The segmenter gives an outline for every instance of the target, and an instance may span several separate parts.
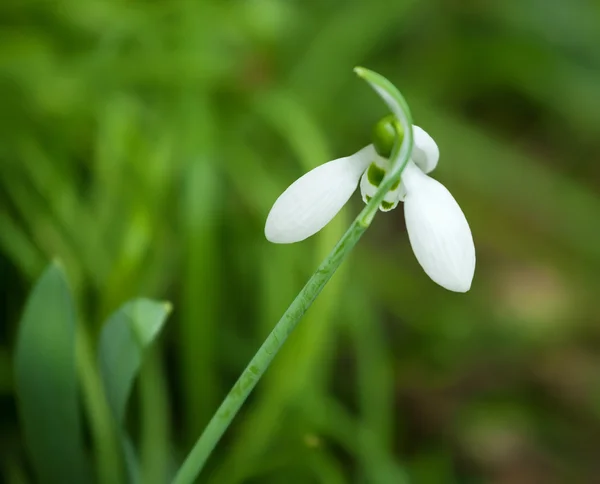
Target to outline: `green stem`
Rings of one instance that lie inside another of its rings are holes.
[[[363,68],[355,68],[356,73],[368,82],[383,99],[402,124],[405,137],[401,143],[397,140],[390,156],[392,166],[373,197],[357,217],[332,251],[322,263],[293,301],[245,369],[223,401],[187,457],[173,480],[173,484],[190,484],[194,482],[213,450],[239,410],[286,340],[326,284],[369,226],[378,210],[379,205],[394,183],[399,180],[403,169],[409,161],[413,145],[412,122],[409,109],[403,97],[389,81],[378,74]]]
[[[359,215],[332,251],[298,294],[247,366],[212,418],[185,461],[174,479],[173,484],[187,484],[193,482],[205,463],[210,454],[256,384],[268,367],[273,359],[307,310],[368,227]],[[360,215],[366,213],[367,206]]]
[[[291,333],[318,295],[369,226],[381,201],[393,183],[393,179],[385,183],[388,187],[377,193],[354,221],[335,247],[319,267],[293,301],[247,366],[212,418],[174,478],[173,484],[188,484],[194,482],[209,456],[254,387]]]
[[[94,441],[98,484],[117,484],[122,482],[121,464],[116,435],[116,431],[102,387],[102,383],[95,364],[90,335],[84,326],[80,325],[77,334],[77,355],[78,371],[84,397],[84,403],[88,416],[93,443]]]
[[[154,348],[145,362],[139,381],[139,386],[141,402],[141,415],[142,423],[140,441],[140,466],[141,482],[145,484],[160,484],[165,482],[169,471],[170,447],[169,449],[170,433],[169,422],[167,417],[169,413],[168,391],[158,349]]]

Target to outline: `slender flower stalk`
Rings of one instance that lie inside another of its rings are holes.
[[[392,112],[400,121],[403,130],[408,133],[400,144],[398,136],[394,136],[395,141],[390,156],[395,169],[388,172],[382,181],[377,191],[333,249],[299,293],[252,359],[227,395],[187,457],[173,480],[173,484],[189,484],[195,481],[211,453],[252,390],[288,337],[326,284],[369,226],[381,202],[394,183],[398,181],[403,168],[408,163],[412,149],[413,138],[409,128],[412,124],[411,116],[404,98],[389,81],[376,73],[362,68],[356,68],[355,72],[369,83],[382,97]]]
[[[376,160],[381,165],[376,185],[368,176],[361,184],[366,205],[334,248],[299,293],[252,359],[224,400],[176,474],[173,484],[189,484],[195,481],[211,453],[250,393],[300,320],[337,269],[370,225],[378,209],[384,210],[404,199],[417,208],[411,212],[417,219],[422,206],[420,200],[432,191],[444,203],[449,200],[426,182],[430,190],[419,194],[423,180],[419,178],[437,163],[437,154],[431,152],[433,146],[420,130],[413,126],[409,108],[401,94],[387,79],[372,71],[358,67],[354,71],[370,84],[387,105],[393,116],[392,122],[386,123],[377,139],[389,138],[384,147],[377,144],[360,155],[330,162],[308,173],[309,182],[317,180],[317,185],[310,186],[318,198],[304,197],[304,177],[295,182],[276,202],[268,218],[265,231],[268,239],[282,243],[289,243],[304,239],[321,229],[346,203],[375,156],[373,149],[379,154]],[[413,171],[413,163],[419,164],[418,172],[400,189],[400,177],[406,167]],[[445,247],[444,231],[438,233],[433,229],[436,240]],[[326,202],[327,215],[315,208],[315,202]],[[436,159],[430,168],[418,161],[421,154],[427,162]],[[429,233],[417,224],[419,239]],[[424,216],[435,219],[426,205]],[[471,250],[467,247],[465,258],[470,261]],[[465,249],[459,244],[453,244],[459,251]],[[456,216],[455,210],[450,210],[450,216]],[[438,249],[435,243],[428,248]],[[423,141],[415,146],[414,140]],[[316,179],[313,173],[318,170]]]
[[[253,389],[300,320],[329,280],[368,227],[359,216],[352,224],[333,250],[322,263],[293,301],[240,376],[212,418],[178,472],[173,482],[175,484],[189,484],[194,482],[209,456],[250,393]],[[361,213],[365,218],[368,214],[366,206]]]

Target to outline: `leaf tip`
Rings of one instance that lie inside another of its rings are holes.
[[[360,66],[356,66],[353,70],[359,77],[364,78],[366,73],[368,70],[365,68]]]
[[[65,271],[65,267],[63,262],[61,258],[57,256],[54,256],[50,262],[50,266],[64,273]]]

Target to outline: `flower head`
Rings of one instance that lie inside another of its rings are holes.
[[[433,139],[420,127],[412,126],[414,143],[412,153],[401,177],[386,194],[379,206],[380,211],[386,212],[396,208],[400,201],[404,202],[405,219],[411,245],[418,261],[428,276],[437,283],[450,291],[463,292],[469,291],[475,268],[475,251],[470,228],[462,211],[448,190],[438,182],[426,175],[437,166],[440,151]],[[387,172],[391,169],[389,157],[394,138],[401,130],[393,116],[384,118],[374,129],[374,142],[350,156],[334,160],[319,166],[295,181],[276,201],[267,218],[265,229],[266,238],[273,243],[294,243],[305,239],[321,230],[344,206],[359,185],[364,203],[368,203],[377,191]]]

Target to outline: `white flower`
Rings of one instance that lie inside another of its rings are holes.
[[[418,262],[431,279],[448,290],[465,293],[470,288],[475,268],[475,252],[471,231],[464,215],[454,198],[443,185],[426,175],[436,167],[439,157],[439,150],[433,139],[423,130],[417,126],[413,126],[414,146],[410,160],[402,174],[402,179],[386,195],[379,208],[384,212],[394,209],[400,201],[404,201],[405,216],[410,242]],[[266,239],[275,243],[293,243],[306,239],[320,230],[340,211],[359,185],[363,200],[367,203],[374,194],[390,166],[389,160],[379,155],[371,144],[353,155],[328,162],[307,173],[297,180],[277,199],[268,216],[265,228]]]
[[[446,289],[457,292],[467,292],[470,288],[475,268],[475,249],[469,225],[457,202],[442,184],[423,173],[413,162],[409,162],[402,174],[402,178],[407,192],[404,202],[405,220],[410,242],[417,260],[430,278]]]

